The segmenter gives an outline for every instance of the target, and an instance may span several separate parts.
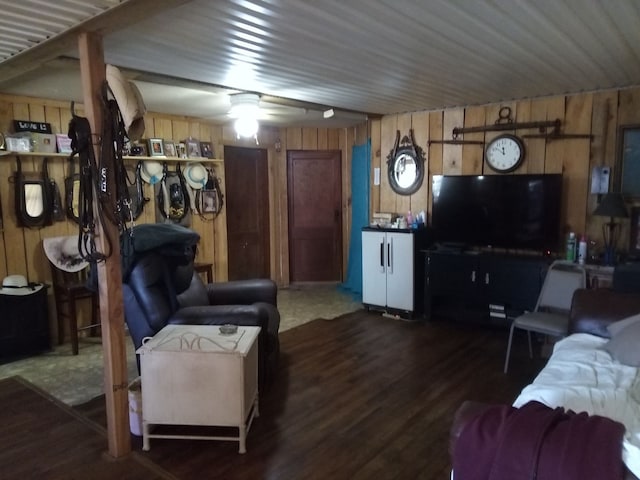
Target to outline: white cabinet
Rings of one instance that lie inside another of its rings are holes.
[[[416,267],[415,254],[417,245],[416,232],[412,230],[376,229],[368,227],[362,230],[363,284],[363,304],[368,307],[380,308],[391,313],[412,315],[418,309],[420,302],[415,301],[422,291],[420,281],[416,282]]]
[[[217,325],[168,325],[141,346],[136,353],[140,354],[142,390],[143,450],[147,451],[150,447],[150,438],[174,438],[224,440],[239,441],[239,453],[246,453],[246,436],[254,417],[258,415],[258,335],[261,327],[240,326],[235,333],[228,335],[221,334]],[[215,436],[156,432],[151,431],[152,425],[196,425],[234,427],[238,429],[238,435]]]

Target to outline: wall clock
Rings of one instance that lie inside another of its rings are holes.
[[[491,169],[499,173],[507,173],[516,170],[521,164],[524,159],[525,153],[525,148],[521,139],[515,135],[507,134],[503,134],[490,141],[487,146],[485,158],[488,165]]]

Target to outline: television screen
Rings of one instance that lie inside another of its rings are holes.
[[[431,224],[434,230],[434,237],[437,242],[470,246],[486,246],[515,249],[528,249],[542,251],[557,251],[560,229],[560,218],[562,174],[527,174],[523,175],[449,176],[434,175],[432,188],[433,200]]]

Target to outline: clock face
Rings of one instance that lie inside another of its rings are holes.
[[[497,137],[488,144],[486,151],[486,161],[490,168],[497,172],[504,173],[510,172],[514,170],[520,165],[524,158],[524,145],[518,137],[509,134],[505,134]]]

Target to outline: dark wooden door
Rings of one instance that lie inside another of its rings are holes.
[[[226,146],[224,151],[225,165],[225,203],[227,211],[228,265],[228,279],[233,280],[270,277],[270,247],[268,181],[268,170],[267,151],[263,149],[256,149]]]
[[[289,151],[287,157],[288,193],[290,282],[298,282],[342,281],[342,274],[341,158],[341,151]]]

